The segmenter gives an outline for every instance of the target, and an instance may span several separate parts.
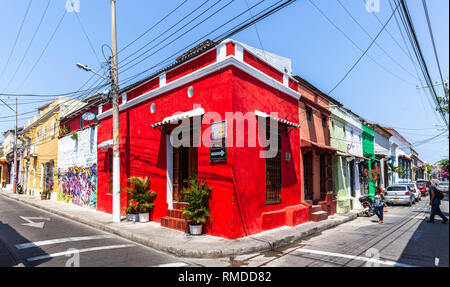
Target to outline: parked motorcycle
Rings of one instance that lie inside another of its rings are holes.
[[[372,199],[367,195],[365,195],[361,197],[360,196],[359,200],[363,207],[364,207],[363,214],[366,216],[370,217],[374,215],[375,214],[374,209],[374,205]]]

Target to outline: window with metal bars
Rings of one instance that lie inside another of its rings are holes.
[[[282,161],[281,140],[282,137],[280,129],[278,132],[278,148],[277,155],[272,158],[266,158],[266,204],[270,205],[281,204],[282,202],[282,192],[281,188],[282,176],[282,169],[281,165]],[[270,135],[270,130],[268,127],[266,130],[266,138],[269,139]],[[269,147],[265,149],[269,149]]]

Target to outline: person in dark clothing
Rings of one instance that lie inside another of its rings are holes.
[[[438,191],[434,185],[433,186],[429,180],[426,184],[426,186],[428,189],[430,196],[431,213],[430,216],[429,220],[426,221],[429,223],[434,223],[434,219],[435,215],[439,215],[442,219],[442,223],[446,223],[448,220],[441,211],[440,208],[441,201],[439,197],[437,195]]]
[[[376,192],[374,198],[374,210],[375,214],[379,217],[379,223],[383,223],[383,216],[384,198],[384,194],[381,190],[380,188],[376,188]]]

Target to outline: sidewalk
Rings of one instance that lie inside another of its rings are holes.
[[[201,258],[219,258],[268,251],[294,243],[306,237],[357,218],[357,212],[351,212],[345,215],[338,215],[330,216],[328,220],[317,222],[310,222],[294,227],[286,226],[247,237],[238,239],[226,239],[209,235],[199,236],[191,236],[178,231],[161,227],[159,223],[154,222],[144,223],[137,223],[125,221],[113,224],[111,215],[97,211],[60,202],[47,200],[43,201],[39,198],[26,195],[20,195],[1,189],[0,195],[47,211],[54,214],[74,220],[100,230],[108,232],[161,251],[170,253],[180,257]]]

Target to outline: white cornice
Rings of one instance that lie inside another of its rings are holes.
[[[301,94],[284,85],[246,63],[238,60],[233,56],[227,56],[223,61],[216,62],[185,76],[173,81],[133,99],[123,104],[119,108],[120,111],[125,110],[171,90],[187,84],[198,79],[206,76],[219,70],[229,66],[234,66],[254,77],[262,82],[279,90],[284,93],[289,95],[298,100],[301,98]],[[112,115],[112,110],[109,110],[97,116],[100,121],[101,120]]]

